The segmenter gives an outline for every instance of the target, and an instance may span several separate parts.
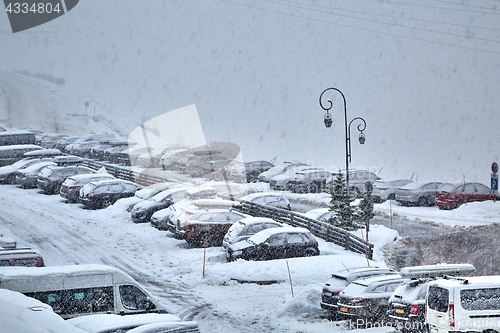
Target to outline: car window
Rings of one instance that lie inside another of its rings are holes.
[[[436,286],[429,286],[427,300],[429,308],[436,311],[441,312],[447,312],[448,310],[449,291],[447,289]]]
[[[124,183],[123,185],[125,190],[125,191],[129,192],[133,192],[137,190],[137,187],[133,184]]]
[[[484,311],[485,310],[500,310],[500,288],[484,288],[480,289],[475,289],[461,290],[460,292],[461,306],[466,310]]]
[[[267,243],[270,245],[277,246],[285,244],[286,236],[285,234],[277,234],[275,235],[274,235],[269,238],[268,237]]]
[[[123,184],[117,183],[115,184],[113,184],[110,186],[111,192],[116,193],[118,193],[124,191],[124,189],[125,189]]]
[[[304,242],[304,240],[301,234],[297,233],[291,233],[287,235],[287,240],[289,244],[293,244],[302,243]]]
[[[387,292],[394,292],[396,289],[400,284],[401,283],[395,283],[387,285]]]
[[[476,188],[474,184],[466,184],[464,188],[464,192],[467,193],[474,193],[476,192]]]
[[[109,185],[101,185],[99,186],[94,188],[94,190],[92,192],[96,194],[104,193],[108,191],[108,189]]]
[[[128,309],[137,310],[149,310],[154,309],[154,305],[150,302],[148,296],[135,286],[131,285],[120,285],[119,288],[120,298],[124,307]]]
[[[374,287],[373,293],[382,293],[386,292],[386,286],[384,285],[380,286],[379,286],[375,288]]]
[[[491,192],[491,190],[486,186],[482,184],[476,184],[476,189],[477,193],[484,194],[490,194]]]

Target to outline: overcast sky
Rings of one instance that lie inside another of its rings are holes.
[[[323,112],[318,102],[321,92],[328,87],[340,88],[346,98],[348,118],[363,117],[367,122],[365,146],[357,144],[356,122],[352,127],[352,167],[382,169],[380,175],[385,178],[406,178],[418,173],[419,179],[460,180],[463,176],[489,184],[491,162],[500,160],[499,130],[500,28],[499,1],[417,0],[386,1],[368,0],[298,0],[294,1],[208,0],[167,1],[85,0],[64,16],[32,29],[12,35],[6,14],[0,14],[0,71],[23,70],[48,73],[66,80],[65,90],[92,96],[108,107],[107,114],[128,131],[157,115],[192,104],[196,105],[205,137],[208,141],[229,141],[240,145],[245,160],[271,159],[277,156],[277,161],[300,159],[336,169],[345,165],[345,141],[343,105],[340,94],[328,95],[334,100],[332,129],[323,126]]]

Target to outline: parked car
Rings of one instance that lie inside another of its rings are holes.
[[[189,159],[186,168],[185,172],[192,177],[200,177],[205,176],[217,170],[220,170],[230,163],[232,161],[221,155],[200,156],[194,155],[197,157]]]
[[[258,176],[264,172],[270,169],[275,166],[270,162],[266,161],[255,161],[251,162],[246,162],[244,163],[246,176],[248,184],[249,183],[254,182],[258,180]]]
[[[217,196],[218,196],[224,199],[234,200],[235,199],[239,200],[242,197],[246,195],[247,191],[241,184],[231,182],[221,181],[210,181],[212,182],[207,182],[203,185],[212,188],[216,190]]]
[[[337,319],[338,311],[338,302],[341,291],[354,281],[360,279],[365,279],[371,277],[378,276],[397,275],[397,272],[388,268],[373,266],[364,266],[360,267],[353,267],[340,270],[332,274],[331,278],[326,282],[322,290],[320,305],[322,308],[330,312],[334,319]]]
[[[424,183],[414,182],[406,185],[402,187],[397,188],[395,192],[395,200],[402,205],[407,206],[413,205],[418,206],[431,206],[435,205],[436,199],[436,192],[438,188],[441,184],[440,182],[426,182]]]
[[[155,168],[160,166],[160,162],[162,157],[171,153],[189,149],[188,147],[180,145],[176,145],[172,144],[173,145],[168,145],[156,147],[153,147],[147,151],[137,157],[137,164],[142,167],[147,168]]]
[[[229,245],[227,249],[226,256],[227,261],[233,261],[238,259],[251,260],[266,260],[313,256],[319,255],[320,253],[317,241],[308,229],[300,228],[290,227],[269,228],[258,232],[245,240]]]
[[[131,217],[134,223],[142,223],[149,222],[152,215],[157,211],[168,207],[174,203],[183,199],[187,198],[187,191],[192,187],[181,187],[179,188],[169,189],[162,191],[155,195],[151,198],[147,200],[142,201],[136,204],[131,211]]]
[[[457,208],[463,204],[468,202],[492,200],[500,198],[488,187],[484,184],[472,182],[463,182],[465,183],[453,184],[444,183],[436,190],[436,205],[441,209],[452,209]]]
[[[319,209],[314,209],[302,214],[306,217],[319,221],[325,222],[335,215],[334,211],[333,213],[329,208],[317,208]]]
[[[31,151],[39,150],[44,149],[40,146],[31,144],[15,144],[17,145],[0,146],[0,167],[10,165],[16,162],[25,158],[24,154]]]
[[[365,185],[368,181],[372,183],[381,179],[374,173],[367,170],[350,170],[349,173],[349,184],[351,196],[355,198],[359,198],[363,196],[365,192]],[[332,175],[332,178],[327,180],[327,187],[329,188],[333,186],[335,175]]]
[[[82,136],[74,141],[67,145],[64,149],[67,153],[71,153],[74,148],[78,147],[81,143],[91,141],[99,142],[98,141],[104,138],[115,138],[115,135],[110,133],[102,133],[100,134],[90,134]]]
[[[56,145],[59,140],[70,136],[65,134],[50,133],[46,133],[41,139],[40,144],[42,147],[47,148],[56,148]]]
[[[90,154],[89,158],[100,161],[104,160],[104,158],[105,150],[111,147],[111,142],[116,141],[118,141],[114,138],[103,138],[98,141],[98,144],[94,145],[90,150]]]
[[[61,197],[65,198],[68,202],[73,203],[78,202],[80,189],[85,185],[93,181],[96,181],[108,179],[116,179],[112,175],[105,173],[94,173],[90,174],[81,174],[68,177],[61,185],[59,193]]]
[[[63,155],[61,151],[58,149],[52,148],[54,149],[46,149],[36,150],[24,153],[24,158],[27,159],[33,159],[48,158],[52,158],[54,157]]]
[[[311,169],[313,170],[306,170],[299,172],[295,172],[295,178],[288,183],[293,193],[314,193],[323,192],[326,188],[326,180],[330,178],[332,173],[322,170]]]
[[[89,158],[91,153],[90,153],[92,148],[97,146],[100,143],[97,141],[86,141],[80,143],[76,145],[71,149],[70,154],[84,158]]]
[[[268,228],[272,228],[283,227],[284,225],[269,218],[263,217],[248,217],[240,219],[236,222],[229,228],[224,236],[222,244],[225,251],[230,245],[247,239],[258,232]]]
[[[12,164],[6,166],[0,167],[0,184],[14,184],[16,181],[16,175],[19,169],[26,168],[31,165],[44,161],[51,161],[53,158],[43,158],[39,159],[31,158],[25,158]]]
[[[161,156],[160,160],[160,164],[164,171],[165,170],[175,170],[179,159],[192,154],[192,151],[189,149],[178,149],[176,150],[170,151]]]
[[[240,198],[241,203],[245,201],[251,203],[263,205],[284,209],[291,210],[291,206],[289,200],[280,193],[270,192],[260,192],[256,193],[249,194]]]
[[[153,184],[145,188],[138,190],[132,197],[122,198],[115,202],[114,206],[124,207],[127,212],[131,211],[135,205],[145,200],[151,199],[155,195],[167,189],[172,188],[168,183],[156,183],[158,184]]]
[[[398,187],[404,186],[413,182],[412,180],[400,179],[402,180],[382,181],[381,180],[373,182],[373,189],[372,196],[375,203],[379,203],[383,202],[387,200],[391,200],[395,199],[395,193]]]
[[[427,293],[426,314],[426,321],[430,332],[442,333],[461,332],[499,332],[499,326],[498,319],[500,316],[500,276],[475,276],[477,277],[457,278],[451,277],[430,282]]]
[[[396,288],[396,289],[389,299],[388,319],[398,331],[405,333],[423,333],[427,332],[425,321],[426,294],[429,282],[436,280],[445,276],[467,276],[473,273],[475,269],[473,265],[467,264],[439,264],[433,265],[405,267],[401,269],[400,274],[405,280],[403,284]]]
[[[68,177],[76,175],[87,174],[92,174],[96,172],[96,171],[90,168],[80,165],[57,165],[53,166],[48,166],[42,169],[39,173],[37,177],[37,185],[39,189],[43,192],[47,194],[55,194],[60,192],[61,185]]]
[[[54,147],[56,149],[66,152],[65,147],[74,142],[80,138],[80,136],[68,136],[66,137],[60,138],[56,143]]]
[[[109,142],[110,146],[104,150],[103,160],[107,161],[112,164],[119,164],[121,160],[119,159],[123,158],[123,151],[128,151],[124,153],[128,156],[129,142],[127,141],[115,141]]]
[[[352,282],[340,292],[338,302],[338,315],[339,319],[345,319],[350,320],[351,324],[356,325],[353,327],[362,328],[379,327],[382,323],[387,322],[387,308],[388,300],[397,287],[402,284],[404,280],[398,273],[394,275],[383,275],[366,278],[362,278]]]
[[[308,164],[297,161],[293,161],[295,162],[285,162],[284,165],[276,165],[266,171],[265,171],[260,174],[259,173],[258,180],[261,182],[265,182],[269,183],[272,177],[279,175],[285,172],[290,168],[297,166],[308,166],[306,165]]]
[[[31,248],[26,247],[20,248],[0,248],[0,267],[5,266],[10,266],[33,267],[43,267],[45,266],[43,258],[39,251]]]
[[[273,190],[286,190],[291,191],[293,188],[293,182],[296,178],[296,173],[302,173],[308,171],[314,171],[319,172],[324,170],[316,167],[299,165],[297,166],[293,166],[288,168],[282,173],[271,178],[269,182],[270,188]]]
[[[79,202],[82,203],[85,208],[92,209],[106,208],[121,198],[133,196],[138,189],[140,189],[139,185],[132,182],[119,179],[113,179],[109,180],[101,180],[84,185],[80,190]]]
[[[66,322],[86,332],[99,333],[126,333],[124,332],[134,333],[199,333],[198,324],[194,321],[183,321],[177,316],[169,314],[144,313],[146,314],[137,314],[124,316],[116,314],[93,314],[84,316],[80,316],[67,320]]]
[[[201,211],[192,215],[180,226],[180,230],[183,234],[184,239],[192,246],[221,246],[225,235],[230,227],[237,221],[249,217],[249,215],[230,209],[209,209],[211,210]],[[228,202],[228,205],[234,204],[234,202]]]
[[[38,173],[44,168],[48,166],[52,166],[56,165],[54,162],[46,160],[47,161],[41,161],[23,168],[19,169],[16,173],[16,184],[22,188],[26,189],[31,188],[37,188],[37,181]]]

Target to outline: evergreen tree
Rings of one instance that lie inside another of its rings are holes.
[[[356,229],[354,222],[358,217],[358,215],[356,207],[352,207],[351,203],[354,199],[350,197],[348,191],[344,177],[343,173],[339,170],[334,181],[333,185],[330,189],[331,201],[330,211],[334,212],[333,217],[329,219],[329,223],[333,224],[342,228],[346,230],[352,230]]]
[[[369,220],[374,217],[373,200],[372,191],[374,186],[368,181],[365,185],[365,193],[363,196],[363,198],[359,204],[358,208],[358,219],[364,222],[366,226],[366,231],[368,234],[369,224]]]

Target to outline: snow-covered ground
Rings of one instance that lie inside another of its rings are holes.
[[[321,253],[318,257],[258,262],[239,261],[227,263],[221,248],[208,248],[204,265],[204,249],[188,247],[184,241],[174,239],[170,233],[159,231],[147,224],[133,224],[123,205],[115,205],[104,210],[88,211],[75,204],[65,204],[59,196],[49,196],[41,194],[36,190],[23,190],[11,185],[5,185],[0,192],[0,200],[3,212],[0,218],[0,234],[17,240],[19,244],[38,248],[42,251],[47,265],[59,265],[93,263],[109,264],[124,270],[145,286],[174,313],[185,319],[196,320],[203,332],[320,332],[325,329],[344,330],[340,322],[335,323],[324,320],[326,314],[319,306],[321,288],[332,272],[339,269],[367,264],[366,258],[362,255],[352,253],[336,245],[319,240]],[[455,220],[453,216],[460,216],[461,222],[486,224],[499,221],[490,212],[495,209],[498,217],[499,203],[470,203],[455,211],[442,211],[432,208],[401,207],[387,203],[376,205],[376,210],[385,213],[391,209],[400,216],[424,220],[431,219],[431,212],[450,225]],[[369,238],[375,245],[375,259],[378,265],[384,265],[382,247],[397,240],[398,234],[394,230],[378,225],[371,225]],[[309,195],[308,201],[313,202],[324,202],[324,194]],[[391,330],[377,328],[370,331],[386,331]],[[362,230],[357,234],[364,237]],[[288,273],[289,266],[291,282]]]

